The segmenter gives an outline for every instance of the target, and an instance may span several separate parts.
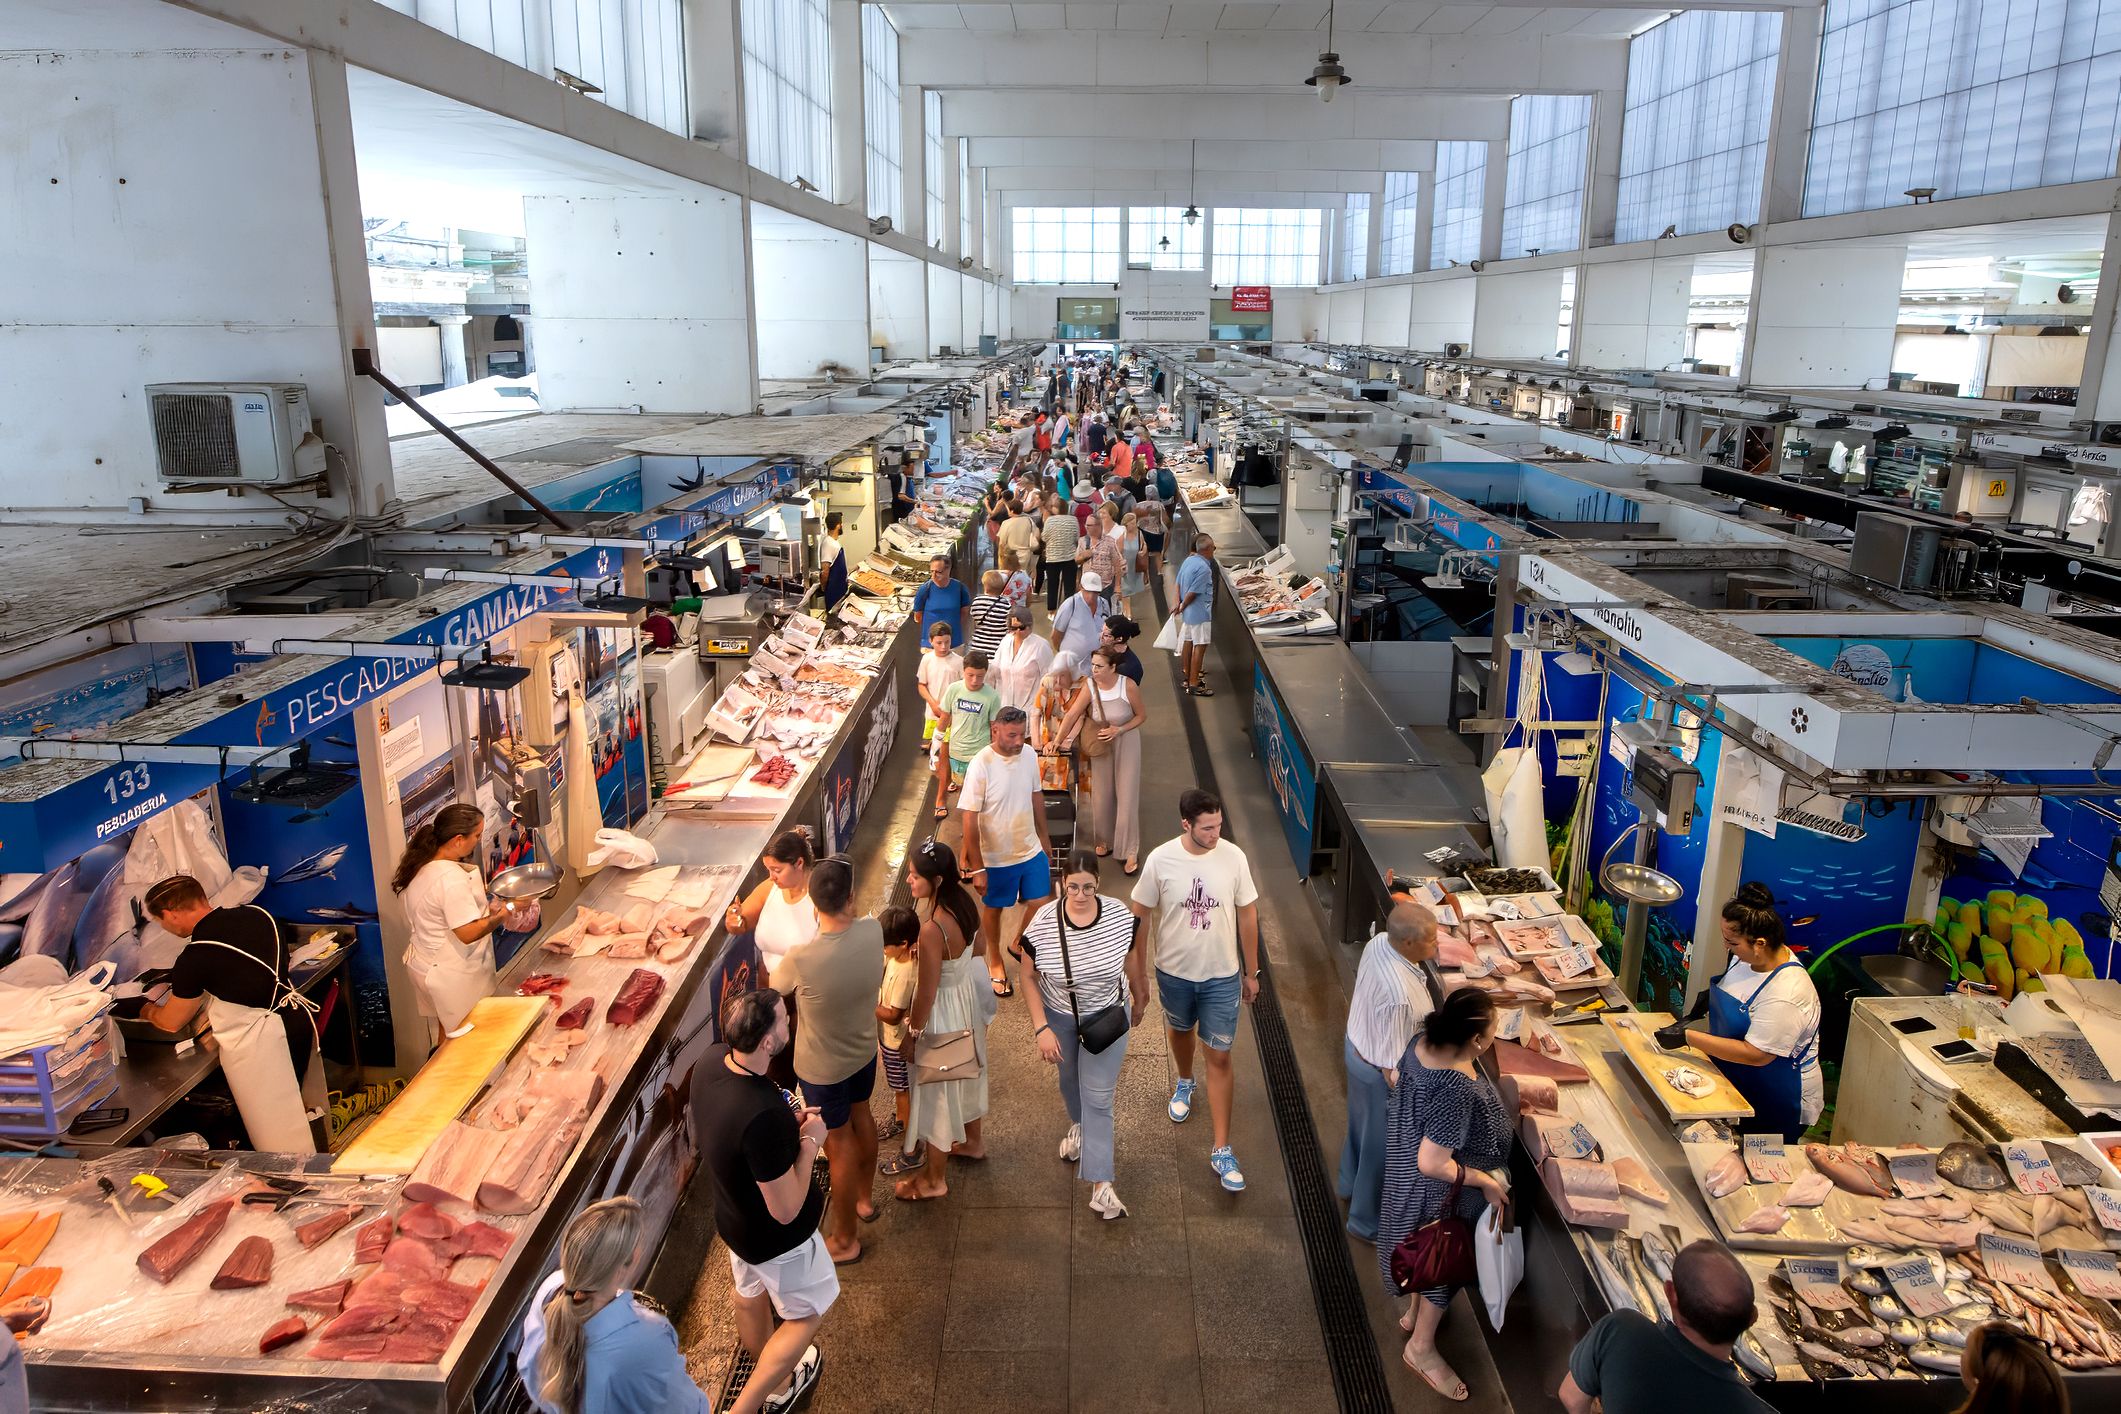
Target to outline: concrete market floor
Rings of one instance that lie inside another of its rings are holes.
[[[869,1414],[1201,1411],[1324,1414],[1338,1406],[1249,1012],[1237,1041],[1233,1144],[1249,1183],[1244,1194],[1224,1193],[1206,1162],[1211,1133],[1204,1094],[1188,1123],[1173,1126],[1164,1111],[1172,1076],[1166,1035],[1155,1007],[1131,1036],[1117,1101],[1117,1189],[1131,1216],[1108,1223],[1087,1208],[1088,1189],[1055,1153],[1067,1125],[1051,1069],[1037,1058],[1021,996],[1004,1001],[989,1036],[992,1096],[985,1162],[952,1162],[949,1197],[935,1203],[899,1204],[879,1177],[880,1221],[862,1228],[863,1260],[840,1270],[843,1292],[818,1334],[825,1366],[808,1408]],[[1196,782],[1181,712],[1197,710],[1227,808],[1226,834],[1246,848],[1258,883],[1263,937],[1330,1179],[1344,1135],[1345,1095],[1341,1041],[1357,949],[1325,946],[1296,875],[1249,739],[1250,690],[1211,669],[1215,699],[1181,699],[1170,655],[1147,647],[1162,619],[1146,593],[1138,598],[1147,709],[1141,801],[1144,851],[1176,833],[1176,797]],[[1474,1392],[1468,1405],[1450,1407],[1399,1362],[1399,1335],[1368,1244],[1347,1240],[1396,1410],[1507,1408],[1475,1317],[1461,1299],[1444,1326],[1444,1350]],[[870,912],[886,903],[911,843],[926,837],[932,792],[914,731],[905,731],[853,847],[860,908]],[[711,1247],[678,1328],[694,1376],[711,1395],[721,1389],[735,1344],[726,1253]],[[680,1226],[712,1223],[698,1188],[676,1216]],[[1114,897],[1131,888],[1114,862],[1103,887]],[[889,1113],[890,1097],[879,1088],[877,1114]]]

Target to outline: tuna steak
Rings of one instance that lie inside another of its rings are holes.
[[[292,1293],[286,1299],[286,1304],[292,1308],[328,1314],[335,1314],[342,1309],[349,1291],[353,1284],[351,1279],[343,1279],[326,1285]]]
[[[295,1229],[296,1238],[305,1249],[313,1249],[348,1225],[361,1210],[354,1207],[343,1207],[301,1223]]]
[[[650,970],[637,968],[629,974],[606,1013],[607,1023],[614,1025],[631,1025],[637,1022],[650,1011],[664,990],[665,982],[661,975]]]
[[[265,1285],[270,1283],[273,1263],[273,1250],[271,1242],[263,1236],[250,1236],[242,1239],[228,1256],[210,1284],[214,1290],[241,1290]]]
[[[208,1205],[141,1253],[138,1259],[138,1266],[158,1283],[166,1284],[198,1257],[221,1231],[235,1205],[235,1199],[223,1199]]]
[[[307,1323],[298,1317],[287,1317],[269,1327],[260,1339],[258,1348],[261,1354],[269,1353],[299,1340],[308,1333]]]

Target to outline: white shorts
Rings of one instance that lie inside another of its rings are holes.
[[[814,1233],[804,1244],[764,1264],[749,1263],[730,1252],[730,1261],[735,1293],[746,1300],[769,1294],[776,1313],[785,1321],[806,1319],[822,1315],[836,1301],[841,1287],[821,1235]]]
[[[1181,644],[1206,646],[1210,643],[1211,620],[1195,624],[1180,621],[1178,639]]]

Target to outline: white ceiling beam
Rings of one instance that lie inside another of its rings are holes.
[[[1095,164],[1102,168],[1255,171],[1334,170],[1368,172],[1432,170],[1435,142],[1425,139],[1353,139],[1302,141],[1252,141],[1157,139],[1151,138],[1095,152]],[[1080,165],[1086,155],[1079,139],[1058,134],[1031,138],[973,138],[971,144],[973,165],[992,169],[1048,165]]]
[[[1245,93],[1082,95],[1049,90],[1025,92],[953,92],[944,102],[945,132],[954,136],[1020,138],[1068,136],[1133,140],[1149,133],[1167,137],[1279,142],[1358,138],[1500,140],[1508,136],[1509,106],[1507,99],[1456,95],[1347,95],[1329,106],[1310,96]]]
[[[1008,194],[1059,189],[1102,189],[1133,194],[1163,192],[1171,195],[1175,204],[1184,205],[1189,190],[1202,196],[1265,190],[1281,191],[1382,192],[1383,172],[1291,167],[1274,170],[1263,166],[1250,171],[1203,171],[1190,175],[1183,169],[1131,170],[1104,164],[1089,167],[1054,164],[988,169],[990,189]]]
[[[901,82],[954,91],[984,89],[1004,91],[1061,87],[1152,92],[1293,90],[1318,101],[1302,84],[1317,57],[1319,38],[1307,32],[1237,32],[1209,37],[1164,38],[1114,31],[984,32],[916,28],[902,37]],[[1578,93],[1625,86],[1625,38],[1364,35],[1340,52],[1356,83],[1345,98],[1380,92]],[[946,132],[975,136],[958,127],[946,110]]]
[[[1213,27],[1223,7],[1215,3],[1173,4],[1160,0],[1120,0],[1116,3],[1070,5],[1072,11],[1113,13],[1120,32],[1134,31],[1162,12],[1171,13],[1152,33],[1229,35],[1261,32]],[[1632,11],[1643,15],[1646,23],[1668,9],[1617,4],[1612,0],[1482,0],[1482,8]],[[1344,0],[1339,9],[1338,33],[1354,37],[1395,31],[1367,28],[1384,10],[1410,8],[1383,0]],[[1685,6],[1691,9],[1748,11],[1817,8],[1823,0],[1707,0]],[[882,0],[885,11],[955,9],[999,12],[1012,9],[1011,5],[970,0]],[[1265,32],[1307,34],[1325,29],[1326,4],[1314,3],[1308,7],[1313,23],[1300,26],[1283,22],[1277,15]],[[1307,7],[1290,3],[1279,8],[1292,14]],[[930,27],[917,22],[907,28],[924,34]],[[981,20],[1002,18],[997,14],[979,16]]]

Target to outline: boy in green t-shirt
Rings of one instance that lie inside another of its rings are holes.
[[[938,791],[936,819],[947,819],[946,795],[957,788],[973,759],[989,742],[993,717],[1001,705],[999,693],[984,684],[990,659],[984,651],[969,648],[965,653],[961,681],[946,688],[940,696],[936,726]]]

